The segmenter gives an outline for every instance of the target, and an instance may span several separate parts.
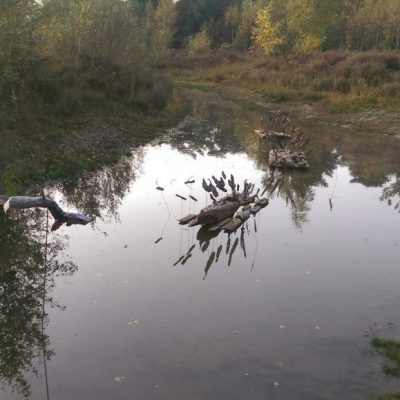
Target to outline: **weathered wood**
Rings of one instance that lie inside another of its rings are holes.
[[[12,209],[46,208],[47,208],[55,220],[55,222],[52,227],[52,231],[58,229],[61,225],[65,223],[69,226],[75,224],[85,225],[92,221],[92,218],[81,214],[66,212],[62,210],[55,200],[44,196],[39,197],[19,196],[10,196],[12,197],[1,196],[0,200],[6,215],[8,215]]]
[[[236,214],[235,217],[236,218],[240,219],[243,223],[244,222],[248,219],[249,219],[250,215],[250,211],[248,210],[244,210],[246,211],[241,211]]]
[[[224,227],[224,231],[229,233],[233,232],[239,228],[243,223],[244,222],[240,219],[235,217],[226,225]]]
[[[307,169],[310,167],[304,152],[295,152],[287,150],[271,150],[269,154],[269,164],[271,167],[278,168],[301,169]]]
[[[258,213],[261,209],[261,207],[257,205],[253,206],[249,211],[252,215],[254,215]]]
[[[212,232],[214,231],[221,230],[224,226],[230,222],[232,218],[228,218],[216,224],[209,227],[208,230]]]
[[[197,217],[197,215],[195,214],[190,214],[180,219],[179,222],[180,225],[185,225],[187,224]]]
[[[213,225],[226,219],[233,216],[240,206],[240,203],[237,201],[230,201],[222,200],[212,205],[207,207],[201,211],[197,218],[198,222],[202,225]]]
[[[262,208],[266,207],[269,203],[269,199],[267,198],[260,198],[262,199],[258,199],[255,203],[256,206],[260,206]]]

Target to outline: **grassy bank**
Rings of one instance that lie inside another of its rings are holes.
[[[332,51],[309,55],[301,55],[297,54],[265,57],[250,53],[237,53],[225,51],[217,51],[192,57],[182,52],[177,52],[170,63],[178,80],[187,85],[196,86],[205,90],[212,90],[223,92],[228,95],[240,90],[242,94],[257,96],[260,101],[278,103],[304,102],[322,104],[333,111],[341,111],[349,109],[366,109],[372,107],[398,109],[400,105],[400,54],[395,52],[373,51],[358,53]]]
[[[400,340],[389,339],[377,337],[373,337],[370,343],[373,349],[375,350],[385,358],[385,362],[383,365],[383,372],[388,375],[393,376],[398,378],[400,375]],[[396,400],[400,399],[400,392],[396,391],[398,392],[386,393],[376,398],[378,400]]]
[[[155,138],[160,129],[175,125],[189,110],[190,104],[179,90],[173,90],[164,108],[154,113],[140,107],[132,107],[123,102],[109,99],[96,104],[89,101],[82,102],[79,110],[67,115],[46,113],[33,118],[18,120],[3,126],[1,130],[2,142],[0,149],[0,193],[5,194],[25,193],[33,187],[52,181],[67,178],[71,178],[84,172],[94,170],[106,164],[116,162],[121,155],[129,153],[131,148],[137,145],[144,144]]]

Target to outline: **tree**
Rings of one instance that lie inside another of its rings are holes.
[[[200,32],[199,32],[193,37],[189,40],[188,44],[189,54],[193,55],[196,54],[207,52],[211,48],[212,42],[207,30],[207,29],[204,25],[203,27]]]
[[[231,4],[225,11],[224,20],[225,25],[229,27],[231,35],[231,43],[232,45],[234,40],[235,34],[235,32],[240,22],[240,10],[238,5]]]
[[[243,49],[247,50],[251,45],[252,33],[252,29],[257,13],[261,8],[265,6],[265,0],[242,0],[240,11],[240,22],[238,28],[237,33],[234,44],[236,48]]]
[[[162,52],[166,50],[171,45],[175,30],[176,17],[177,13],[175,4],[173,0],[160,0],[160,1],[155,13],[155,45],[157,50]]]
[[[283,42],[283,39],[280,35],[279,30],[279,26],[271,22],[271,16],[270,7],[265,7],[258,11],[256,16],[254,25],[252,29],[252,37],[254,46],[261,48],[266,55],[271,54],[275,48]]]

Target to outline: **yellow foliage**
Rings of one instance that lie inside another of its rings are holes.
[[[282,44],[283,40],[282,36],[280,34],[278,25],[271,22],[271,14],[269,6],[264,8],[260,9],[257,13],[254,25],[252,29],[252,33],[253,47],[260,47],[267,56],[272,53],[276,46]]]
[[[201,31],[197,33],[194,37],[189,40],[188,45],[189,54],[192,55],[206,52],[211,49],[212,41],[205,27],[203,27]]]
[[[324,39],[312,34],[305,34],[300,37],[300,39],[296,42],[295,49],[298,51],[305,54],[309,54],[317,52],[319,50]]]

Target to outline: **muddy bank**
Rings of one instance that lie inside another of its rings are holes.
[[[389,108],[380,108],[373,106],[370,108],[340,107],[320,101],[312,101],[308,102],[294,97],[282,102],[273,97],[258,92],[252,89],[233,84],[228,86],[228,85],[211,82],[204,82],[187,79],[180,81],[180,85],[189,90],[195,90],[212,96],[216,96],[225,101],[233,102],[248,110],[260,111],[279,110],[289,113],[291,116],[300,120],[306,120],[326,124],[359,133],[385,135],[392,136],[400,138],[400,116],[397,110]]]

